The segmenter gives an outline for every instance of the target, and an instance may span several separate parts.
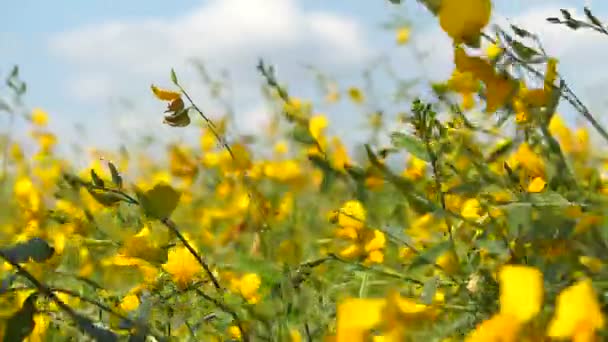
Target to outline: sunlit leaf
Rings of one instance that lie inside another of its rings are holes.
[[[145,192],[137,191],[137,195],[141,205],[147,216],[158,219],[169,218],[177,206],[181,195],[182,194],[171,187],[171,186],[163,182],[157,184],[151,189]]]
[[[423,143],[418,139],[412,136],[399,132],[395,132],[391,134],[391,139],[392,143],[395,147],[404,149],[416,157],[423,160],[429,161],[429,157],[425,147]]]

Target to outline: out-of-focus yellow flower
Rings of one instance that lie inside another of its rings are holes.
[[[553,338],[562,339],[570,338],[576,341],[595,341],[595,331],[604,327],[604,317],[597,299],[597,296],[589,279],[584,279],[571,286],[563,290],[558,296],[556,304],[556,311],[553,318],[549,324],[547,335]]]
[[[543,300],[543,275],[538,269],[526,266],[512,265],[507,265],[502,267],[499,273],[500,291],[500,310],[501,314],[512,316],[523,323],[528,321],[538,314],[541,308]]]
[[[178,287],[184,288],[196,278],[201,272],[201,267],[195,257],[190,253],[186,247],[173,247],[168,254],[168,259],[166,263],[162,265],[164,270],[171,275]]]
[[[339,211],[338,218],[338,225],[342,227],[352,227],[356,229],[362,229],[365,225],[366,215],[366,211],[361,202],[356,200],[352,200],[345,203]]]
[[[481,205],[480,204],[478,200],[474,198],[473,198],[466,200],[462,206],[461,213],[461,215],[465,218],[475,220],[480,218],[482,213]]]
[[[396,34],[396,40],[398,45],[403,45],[407,43],[409,41],[411,32],[410,27],[405,26],[397,29]]]
[[[539,313],[542,305],[543,297],[543,277],[541,272],[537,269],[532,267],[516,265],[507,265],[502,267],[499,273],[498,278],[500,286],[500,312],[478,325],[474,331],[469,334],[465,341],[470,342],[484,342],[488,341],[503,342],[516,342],[522,325],[530,320]]]
[[[36,108],[32,110],[31,117],[32,122],[36,125],[42,127],[47,125],[48,121],[48,116],[47,112],[46,112],[40,108]]]
[[[444,272],[451,275],[457,273],[459,269],[459,265],[458,258],[453,249],[450,249],[444,253],[439,256],[436,260],[436,264],[439,265]]]
[[[355,87],[350,87],[348,90],[348,94],[352,101],[358,104],[360,104],[364,102],[365,100],[365,98],[362,92],[359,88]]]
[[[471,72],[475,78],[482,81],[486,87],[485,91],[486,99],[486,112],[492,113],[507,103],[510,97],[516,91],[516,83],[506,74],[497,73],[489,62],[478,57],[471,57],[467,55],[463,48],[457,47],[454,52],[454,60],[456,68],[459,72]]]
[[[492,43],[493,44],[488,45],[488,46],[485,51],[486,55],[490,60],[494,60],[496,58],[502,53],[503,49],[497,45]]]
[[[461,72],[455,69],[452,74],[451,78],[448,80],[447,85],[450,90],[460,93],[463,101],[462,105],[463,109],[468,110],[474,107],[475,104],[474,99],[474,95],[479,88],[479,81],[475,78],[471,72]]]
[[[579,262],[586,267],[592,272],[597,273],[599,273],[603,267],[603,263],[601,259],[595,257],[587,256],[580,256],[579,258]]]
[[[258,292],[261,284],[261,280],[259,276],[255,273],[247,273],[240,278],[239,285],[239,292],[250,304],[254,304],[258,302],[260,298]]]
[[[407,166],[403,173],[404,176],[412,180],[418,180],[424,177],[427,167],[427,162],[424,160],[411,155],[408,161]]]
[[[386,299],[370,299],[350,298],[343,301],[338,305],[337,312],[337,337],[336,342],[348,342],[363,341],[369,330],[378,325],[382,320],[382,311],[386,305]]]
[[[243,340],[242,339],[242,335],[241,331],[239,327],[235,325],[233,325],[228,328],[228,333],[231,339],[239,341]]]
[[[319,141],[324,131],[328,125],[328,121],[325,115],[317,115],[312,117],[309,121],[309,129],[310,133],[315,139],[315,140]]]
[[[440,25],[445,32],[453,39],[455,43],[473,43],[479,36],[481,31],[488,23],[491,15],[492,5],[490,0],[443,0],[439,9],[439,19]]]
[[[49,318],[47,314],[39,313],[34,315],[34,328],[30,335],[26,338],[28,342],[41,342],[47,340],[46,335],[47,330],[51,321],[50,316]]]
[[[532,181],[528,186],[528,192],[533,193],[538,193],[544,191],[544,190],[546,186],[546,181],[541,177],[535,177]]]
[[[521,325],[509,315],[497,314],[491,318],[482,322],[465,340],[467,342],[517,342],[517,336],[521,328]]]
[[[138,296],[134,294],[127,294],[121,301],[119,307],[122,310],[127,312],[136,310],[139,307],[140,301]]]

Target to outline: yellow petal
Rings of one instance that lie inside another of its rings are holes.
[[[539,313],[543,299],[543,275],[538,269],[526,266],[512,265],[506,265],[501,269],[499,274],[500,286],[500,313],[512,316],[522,322],[528,321]]]
[[[170,90],[159,88],[154,85],[151,85],[151,88],[155,96],[160,100],[167,101],[171,101],[176,100],[181,97],[181,93],[179,92]]]
[[[349,342],[364,341],[364,337],[367,331],[373,328],[381,322],[382,315],[382,311],[386,305],[386,299],[371,299],[351,298],[344,301],[338,305],[337,314],[337,342]]]
[[[601,329],[604,325],[604,318],[597,300],[597,296],[589,279],[584,279],[569,287],[564,290],[558,295],[555,314],[549,325],[548,336],[555,338],[569,338],[584,335],[591,337],[593,333],[596,329]]]
[[[546,185],[546,184],[545,180],[541,177],[537,177],[533,179],[533,181],[529,184],[528,188],[528,192],[533,193],[537,193],[541,192],[545,189]]]

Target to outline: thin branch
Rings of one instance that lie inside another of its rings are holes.
[[[241,333],[242,341],[247,342],[250,340],[248,335],[245,330],[242,322],[237,313],[221,301],[214,298],[208,295],[199,289],[195,289],[198,295],[199,295],[213,304],[220,309],[231,316],[239,329]]]

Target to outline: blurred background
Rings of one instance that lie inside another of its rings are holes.
[[[23,111],[39,107],[49,114],[49,128],[59,137],[58,153],[70,153],[70,144],[111,148],[153,136],[171,140],[193,139],[201,133],[195,129],[174,129],[162,124],[163,105],[153,98],[149,84],[170,87],[169,71],[173,67],[197,103],[213,118],[222,116],[231,109],[239,133],[255,134],[266,127],[269,111],[261,90],[263,80],[256,68],[259,59],[276,66],[278,79],[287,86],[292,96],[314,100],[315,111],[326,114],[330,121],[329,130],[354,144],[368,138],[361,135],[368,113],[379,110],[391,115],[409,109],[410,95],[423,95],[430,81],[448,79],[452,69],[450,40],[428,12],[413,0],[403,1],[398,7],[386,0],[207,0],[157,1],[153,0],[105,1],[45,1],[24,0],[3,3],[0,13],[0,74],[4,80],[15,64],[19,66],[20,76],[27,84]],[[559,8],[567,8],[578,18],[587,4],[599,18],[608,18],[608,1],[497,0],[492,22],[501,24],[512,23],[538,34],[549,55],[559,58],[559,69],[580,97],[596,112],[606,106],[603,85],[608,71],[603,65],[608,58],[608,42],[587,31],[572,31],[561,25],[548,24],[545,18],[559,15]],[[362,107],[345,98],[331,105],[324,101],[318,85],[320,74],[334,81],[342,94],[350,87],[362,88],[367,98]],[[24,121],[0,113],[0,128],[12,132],[17,139],[28,135]],[[398,29],[408,28],[407,44],[398,44]],[[222,96],[222,101],[212,97],[213,86]],[[559,109],[575,124],[567,108]]]

